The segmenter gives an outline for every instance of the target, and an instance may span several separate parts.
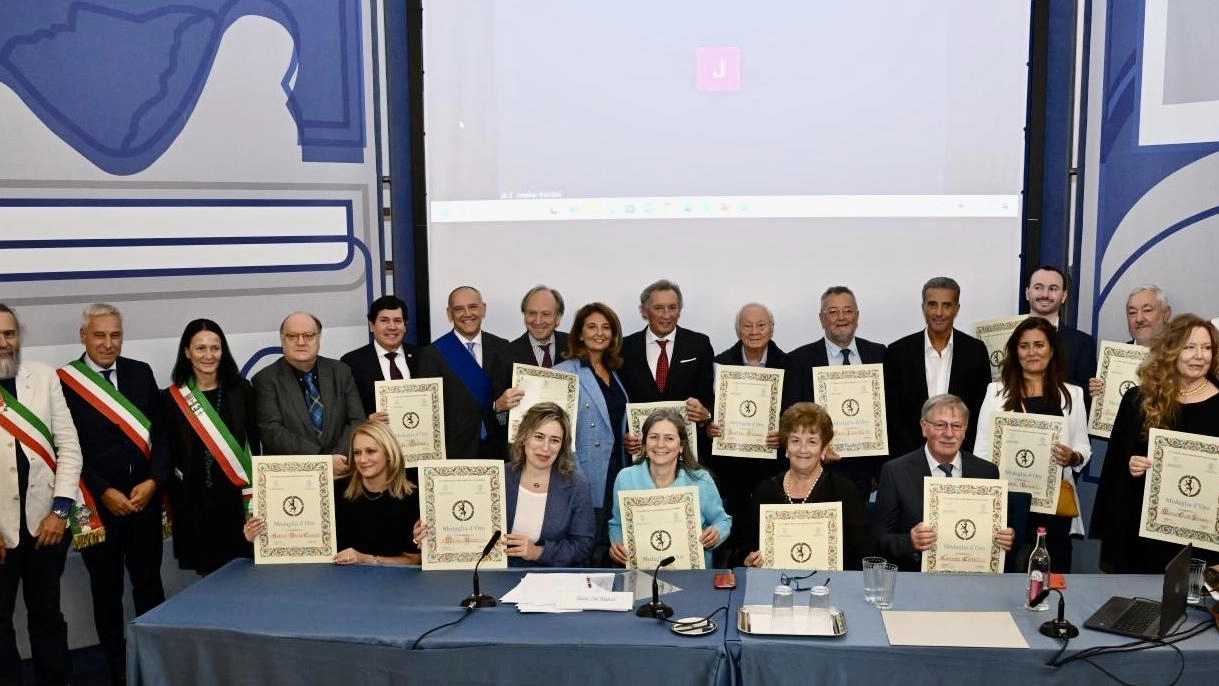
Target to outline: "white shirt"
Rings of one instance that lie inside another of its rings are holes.
[[[482,335],[481,330],[473,339],[468,339],[459,332],[454,329],[454,332],[463,346],[469,349],[468,343],[474,342],[473,354],[479,366],[483,367],[483,352]]]
[[[530,334],[527,333],[526,335],[530,343],[538,366],[543,366],[544,354],[541,348],[544,345],[548,345],[551,358],[553,364],[557,357],[557,352],[555,349],[555,336],[552,335],[550,339],[546,341],[540,341],[536,339]]]
[[[863,364],[858,349],[856,338],[852,337],[850,344],[846,348],[842,348],[833,342],[826,335],[825,340],[825,345],[827,353],[827,359],[829,366],[841,366],[843,363],[841,351],[844,349],[850,350],[850,365],[856,365]]]
[[[666,354],[668,358],[671,371],[674,363],[673,352],[675,339],[677,328],[664,337],[658,337],[648,326],[645,331],[645,349],[648,363],[654,380],[656,376],[657,363],[660,357],[660,347],[657,343],[658,340],[665,340],[669,341],[666,347]]]
[[[517,505],[511,529],[512,534],[526,535],[532,543],[537,543],[541,535],[547,497],[545,493],[535,493],[527,490],[523,484],[518,489]]]
[[[954,341],[951,333],[947,344],[942,353],[935,350],[931,343],[929,335],[925,329],[925,370],[928,393],[928,398],[948,392],[951,370]]]
[[[406,362],[401,344],[393,351],[384,348],[378,343],[375,340],[373,344],[378,357],[383,379],[387,380],[391,379],[390,366],[390,360],[384,356],[390,352],[397,352],[394,363],[401,372],[403,379],[411,379],[409,367]]]
[[[931,474],[932,478],[949,478],[939,467],[940,463],[932,456],[925,444],[924,451]],[[950,464],[952,465],[952,478],[963,478],[963,473],[961,453],[958,451]]]
[[[104,369],[98,365],[90,358],[88,354],[84,354],[84,360],[88,368],[96,372],[105,379],[105,375],[101,373],[107,369],[111,372],[109,380],[113,386],[117,389],[118,385],[117,368],[117,364],[115,363],[108,368]]]

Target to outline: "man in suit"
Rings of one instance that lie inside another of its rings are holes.
[[[1172,309],[1164,292],[1160,287],[1152,284],[1145,284],[1139,286],[1130,293],[1126,302],[1126,314],[1129,334],[1131,338],[1127,343],[1150,347],[1153,338],[1160,333],[1172,318]],[[1089,396],[1094,396],[1103,390],[1103,386],[1099,378],[1092,377],[1088,381]]]
[[[895,341],[886,350],[883,363],[885,377],[886,407],[891,457],[903,455],[915,449],[920,444],[920,409],[927,397],[949,393],[961,398],[969,409],[968,417],[976,417],[990,380],[990,362],[985,345],[977,339],[953,328],[960,309],[960,288],[956,281],[947,277],[936,277],[926,282],[922,290],[922,307],[926,328]],[[973,445],[976,426],[970,423],[965,437],[966,445]]]
[[[21,327],[14,311],[0,303],[0,389],[4,407],[0,415],[0,681],[19,684],[22,680],[22,665],[12,621],[18,587],[23,589],[36,684],[67,684],[71,671],[66,625],[60,607],[60,582],[70,541],[69,518],[77,499],[82,463],[78,437],[56,373],[48,366],[21,359]],[[87,516],[82,519],[90,526],[102,522]]]
[[[144,614],[165,600],[160,571],[162,556],[162,491],[169,477],[168,456],[162,451],[152,452],[150,436],[162,429],[157,388],[151,368],[146,363],[121,356],[124,333],[121,313],[113,305],[98,303],[84,309],[80,338],[86,352],[59,371],[65,398],[78,433],[83,460],[83,481],[96,502],[104,529],[104,540],[81,547],[80,553],[89,573],[95,628],[109,667],[112,684],[126,684],[126,654],[124,636],[124,566],[129,572],[136,615]]]
[[[797,402],[815,402],[812,369],[818,367],[882,363],[886,346],[856,336],[859,320],[859,311],[853,290],[845,286],[832,286],[821,295],[819,318],[824,334],[823,338],[795,349],[790,354],[784,381],[784,410]],[[831,470],[852,481],[865,501],[874,488],[880,465],[885,456],[861,456],[842,461],[832,447],[826,453],[826,462]]]
[[[508,341],[481,329],[486,313],[486,306],[479,291],[471,286],[460,286],[449,294],[446,314],[454,328],[423,349],[419,355],[419,377],[441,377],[443,386],[446,453],[449,458],[504,458],[506,454],[506,430],[497,417],[498,412],[506,412],[520,403],[520,397],[503,394],[494,397],[492,371],[505,368],[508,352]]]
[[[881,470],[874,527],[879,554],[899,566],[902,571],[921,571],[921,554],[935,545],[937,538],[936,531],[923,521],[923,478],[976,478],[999,479],[999,472],[995,464],[960,450],[971,413],[962,400],[954,395],[944,394],[929,398],[922,406],[920,424],[921,432],[926,441],[924,446],[884,464]],[[994,540],[1006,550],[1011,550],[1015,534],[1013,529],[1005,528],[995,534]]]
[[[1056,327],[1066,356],[1066,381],[1085,390],[1097,367],[1096,344],[1091,336],[1068,325],[1061,320],[1062,309],[1068,300],[1068,292],[1065,273],[1056,267],[1044,264],[1035,270],[1029,277],[1025,293],[1031,314],[1045,318]],[[1091,400],[1085,397],[1086,405]]]
[[[521,306],[526,332],[509,344],[509,377],[511,372],[511,362],[550,368],[566,358],[567,334],[556,330],[564,313],[564,300],[558,291],[542,284],[530,289],[522,299]]]
[[[365,414],[351,370],[342,362],[320,356],[322,325],[317,316],[296,311],[281,322],[280,333],[283,356],[253,377],[257,422],[265,455],[332,455],[335,475],[340,477],[349,471],[347,454],[353,429],[365,420]]]
[[[350,368],[366,415],[372,418],[376,412],[374,390],[376,381],[383,380],[409,379],[417,376],[416,365],[417,347],[403,342],[408,330],[408,308],[404,301],[393,295],[385,295],[373,301],[367,313],[369,331],[373,338],[371,343],[344,354],[340,359]]]
[[[662,279],[647,286],[640,295],[640,314],[648,323],[644,330],[629,335],[622,341],[623,365],[619,374],[631,403],[646,403],[664,401],[686,401],[688,420],[698,423],[707,422],[711,416],[709,408],[713,406],[713,351],[708,336],[678,326],[683,303],[680,287],[675,283]],[[633,454],[641,448],[640,436],[624,437],[624,447]],[[699,455],[709,455],[710,441],[703,431],[699,434]]]
[[[773,342],[774,320],[771,310],[759,303],[748,303],[739,310],[735,321],[736,343],[715,357],[714,362],[722,365],[751,366],[785,370],[788,362],[788,355]],[[761,481],[781,471],[785,465],[777,460],[762,460],[712,454],[705,461],[714,471],[719,484],[725,510],[739,521],[746,521],[753,489]],[[731,556],[739,552],[741,560],[747,551],[737,549],[744,533],[734,529],[727,542],[720,546],[721,554]],[[780,448],[778,431],[768,434],[768,446]],[[712,437],[719,435],[719,427],[712,423],[707,430]]]

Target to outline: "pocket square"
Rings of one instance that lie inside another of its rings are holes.
[[[684,364],[690,362],[697,361],[698,357],[693,357],[695,358],[689,358],[684,360],[680,360],[678,364]]]

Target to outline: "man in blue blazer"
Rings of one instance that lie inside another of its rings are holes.
[[[921,571],[921,554],[936,544],[937,532],[923,521],[924,478],[975,478],[998,479],[1000,475],[997,467],[992,463],[960,450],[971,413],[959,397],[944,393],[928,399],[923,405],[920,422],[921,432],[925,439],[924,446],[884,464],[881,470],[876,513],[873,522],[879,554],[899,566],[902,571]],[[1014,541],[1014,529],[1005,528],[995,535],[995,541],[1009,551]]]
[[[789,355],[784,381],[783,410],[798,402],[815,402],[812,372],[813,368],[849,364],[878,364],[883,362],[886,346],[856,337],[859,319],[859,311],[854,293],[847,286],[832,286],[821,295],[819,317],[824,333],[823,338],[795,349]],[[863,498],[867,500],[875,485],[881,463],[886,456],[861,456],[830,463],[830,469],[852,481]]]

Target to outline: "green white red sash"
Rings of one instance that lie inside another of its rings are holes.
[[[195,379],[191,377],[185,385],[169,388],[169,393],[197,435],[213,456],[230,481],[241,489],[247,514],[249,513],[252,490],[250,476],[252,472],[250,450],[235,439],[214,408],[196,385]]]
[[[54,474],[57,468],[53,436],[46,424],[5,389],[0,386],[0,426],[20,442],[23,447],[39,456]],[[105,531],[93,497],[87,492],[82,479],[78,485],[78,493],[69,517],[73,545],[78,549],[105,541]]]
[[[56,371],[62,381],[70,387],[96,410],[109,419],[139,448],[147,459],[150,455],[150,420],[113,385],[92,369],[82,360],[76,360]]]
[[[145,414],[110,383],[81,360],[75,360],[56,371],[60,379],[92,407],[116,425],[142,453],[147,461],[151,456],[150,431],[151,423]],[[162,537],[168,538],[172,533],[172,517],[167,492],[161,494],[162,504]]]

